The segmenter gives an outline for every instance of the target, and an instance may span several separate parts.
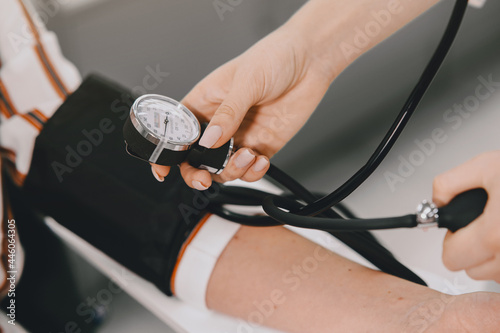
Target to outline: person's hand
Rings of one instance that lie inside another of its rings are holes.
[[[224,171],[219,176],[212,176],[206,171],[194,168],[185,163],[180,166],[182,176],[189,186],[203,191],[211,185],[212,179],[221,182],[237,179],[252,181],[262,178],[269,166],[269,159],[291,139],[305,123],[321,100],[334,78],[353,61],[392,34],[439,0],[424,0],[412,2],[405,11],[399,6],[387,6],[384,0],[340,1],[310,0],[281,27],[260,41],[244,53],[214,71],[195,86],[182,102],[202,121],[211,121],[200,142],[201,146],[219,148],[234,136],[236,147],[240,148],[230,160]],[[387,21],[375,36],[370,35],[369,42],[357,43],[359,28],[374,24],[373,11],[365,9],[378,7],[387,8],[377,12],[380,18]],[[153,173],[160,182],[169,172],[170,167],[153,165]]]
[[[194,168],[185,162],[180,165],[181,174],[188,186],[201,190],[208,189],[213,179],[222,182],[239,179],[251,182],[263,177],[269,166],[269,159],[291,139],[306,122],[321,100],[335,76],[332,68],[316,56],[304,38],[299,38],[300,34],[285,25],[260,41],[243,54],[220,67],[206,77],[194,87],[182,101],[198,118],[201,122],[210,121],[209,126],[200,140],[200,145],[209,148],[217,148],[229,141],[231,137],[235,137],[235,147],[239,148],[231,158],[227,166],[220,175],[212,175],[206,171]],[[153,172],[160,182],[169,172],[170,167],[153,165]]]
[[[494,151],[480,155],[460,166],[436,177],[434,181],[433,200],[439,206],[447,205],[456,195],[471,189],[484,188],[488,193],[488,201],[483,214],[468,226],[454,233],[448,232],[444,242],[443,261],[446,267],[453,271],[465,270],[470,277],[477,280],[494,280],[500,284],[500,151]]]

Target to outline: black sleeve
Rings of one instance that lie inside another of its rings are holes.
[[[125,152],[122,128],[134,99],[127,90],[96,76],[89,76],[82,84],[66,101],[46,124],[36,141],[31,167],[23,188],[24,193],[42,214],[48,215],[120,263],[153,283],[168,295],[171,295],[170,280],[180,248],[194,227],[205,214],[204,207],[193,203],[195,192],[185,185],[177,169],[173,168],[164,183],[158,183],[151,174],[149,164],[131,157]]]

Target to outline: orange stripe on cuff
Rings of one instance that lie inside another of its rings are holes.
[[[171,280],[170,285],[171,283],[171,290],[174,295],[175,295],[175,279],[179,265],[187,248],[197,234],[201,228],[206,222],[212,214],[208,212],[196,226],[182,246],[172,273]]]

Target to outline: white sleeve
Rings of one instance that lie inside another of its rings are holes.
[[[239,224],[228,221],[214,215],[209,215],[204,219],[192,233],[185,243],[179,255],[178,263],[172,277],[172,290],[177,297],[189,304],[202,309],[207,309],[206,302],[206,293],[209,281],[218,259],[230,241],[240,228]]]
[[[239,224],[229,221],[214,215],[208,215],[195,229],[190,236],[185,242],[179,254],[176,267],[172,276],[172,291],[179,298],[189,304],[199,308],[207,309],[206,300],[206,292],[210,278],[218,260],[228,244],[240,228]],[[230,185],[247,187],[262,190],[269,193],[278,194],[283,193],[281,190],[264,179],[255,182],[249,183],[240,180],[236,180],[225,184],[226,186]],[[244,214],[250,215],[265,214],[261,207],[250,207],[230,206],[231,210]]]

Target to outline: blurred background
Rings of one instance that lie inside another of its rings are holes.
[[[166,95],[179,100],[201,79],[217,67],[236,56],[286,21],[306,1],[302,0],[270,1],[264,0],[232,1],[231,9],[221,14],[216,11],[213,1],[173,0],[84,0],[60,1],[32,0],[39,11],[48,18],[47,27],[57,33],[64,55],[77,66],[83,76],[92,73],[99,73],[132,89],[140,85],[149,68],[159,68],[170,75],[152,92]],[[365,184],[345,201],[361,217],[391,216],[413,212],[420,201],[432,196],[432,180],[434,176],[484,151],[499,149],[500,92],[483,102],[475,112],[463,117],[459,127],[443,120],[447,110],[473,96],[480,76],[500,81],[500,26],[498,22],[500,1],[488,1],[483,9],[470,8],[453,49],[423,102],[388,158]],[[445,0],[357,61],[338,77],[311,119],[296,137],[272,161],[315,191],[332,191],[364,164],[392,123],[435,48],[448,20],[454,1]],[[460,273],[449,273],[441,263],[441,245],[444,231],[395,230],[376,233],[381,240],[405,263],[413,267],[434,272],[455,285],[468,290],[500,290],[496,284],[473,282]],[[111,313],[101,332],[132,331],[147,328],[148,332],[169,332],[166,326],[124,293],[112,305]],[[87,289],[102,282],[104,278],[76,255],[70,254],[84,293],[92,293]],[[436,144],[431,153],[426,153],[414,142],[432,138],[431,132],[437,128],[443,129],[448,139]],[[411,172],[402,176],[400,166],[405,160],[412,165]],[[400,175],[396,183],[391,175]]]

